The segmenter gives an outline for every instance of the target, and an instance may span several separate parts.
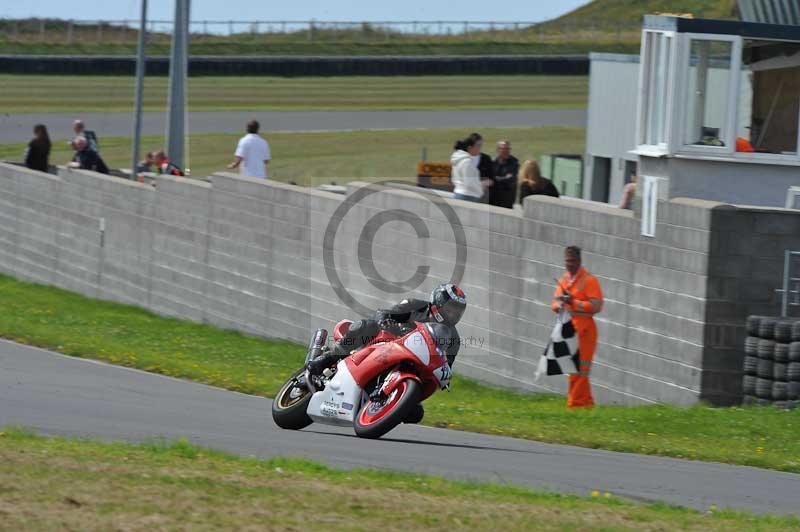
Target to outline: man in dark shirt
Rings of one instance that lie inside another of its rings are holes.
[[[105,174],[109,174],[109,170],[102,159],[96,151],[90,149],[88,140],[82,136],[78,136],[71,142],[76,151],[73,161],[69,166],[74,166],[84,170],[90,170]]]
[[[515,157],[511,155],[511,143],[507,140],[500,140],[497,144],[497,156],[493,162],[493,173],[492,178],[494,182],[493,186],[489,188],[489,204],[507,208],[513,208],[516,196],[517,182],[517,177],[519,169],[519,162]]]

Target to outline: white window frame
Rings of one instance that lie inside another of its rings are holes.
[[[755,153],[757,152],[734,152],[734,158],[739,161],[746,162],[761,163],[784,164],[800,163],[800,104],[798,107],[798,132],[796,142],[796,154]],[[773,42],[787,42],[779,39],[761,39],[749,38],[746,40],[753,40]],[[745,39],[744,37],[740,37],[740,60],[739,69],[741,72],[741,53]],[[740,88],[741,76],[736,77],[736,87],[737,99]],[[735,119],[738,124],[738,100]]]
[[[656,156],[670,154],[670,143],[673,121],[674,97],[675,88],[674,75],[677,63],[678,51],[678,44],[677,33],[673,31],[651,30],[643,30],[640,47],[640,62],[638,92],[636,132],[637,153],[645,153]],[[651,76],[652,69],[658,67],[658,60],[652,62],[646,53],[649,51],[647,45],[649,35],[662,36],[662,43],[668,43],[670,53],[669,62],[665,66],[664,89],[665,93],[663,115],[663,138],[661,142],[654,144],[647,144],[647,128],[653,117],[649,116],[651,97],[653,90],[651,82],[655,79],[655,75]]]
[[[680,62],[677,71],[679,75],[678,89],[681,95],[686,96],[678,99],[679,103],[675,109],[676,119],[672,137],[676,147],[676,153],[690,154],[721,155],[733,156],[735,152],[736,129],[738,105],[738,94],[741,68],[742,40],[741,36],[694,33],[682,33],[679,37]],[[689,100],[688,96],[691,46],[691,42],[700,40],[731,42],[731,56],[730,73],[728,85],[728,99],[723,131],[720,131],[720,138],[726,146],[713,146],[686,144],[684,138]]]

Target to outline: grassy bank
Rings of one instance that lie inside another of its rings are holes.
[[[460,483],[427,476],[366,470],[339,471],[305,460],[274,459],[269,461],[235,457],[183,443],[115,444],[37,437],[9,427],[0,433],[0,530],[219,529],[302,530],[312,523],[328,528],[367,530],[379,529],[560,530],[692,530],[700,531],[745,530],[796,530],[800,521],[789,517],[758,517],[743,513],[713,510],[703,513],[661,505],[634,505],[599,493],[590,498],[556,495],[497,485]]]
[[[452,393],[439,393],[426,402],[425,423],[442,427],[611,450],[749,465],[800,473],[800,412],[757,407],[739,408],[709,408],[701,406],[686,409],[664,406],[628,407],[603,406],[589,411],[567,411],[562,397],[520,394],[489,387],[461,378],[455,378]],[[71,355],[97,359],[259,395],[272,396],[291,372],[303,362],[304,347],[291,343],[258,339],[204,325],[160,317],[132,307],[89,299],[57,289],[29,284],[0,275],[0,336],[52,349]]]
[[[585,108],[588,91],[588,76],[526,76],[435,76],[282,78],[278,77],[190,77],[188,84],[189,111],[325,110],[488,109]],[[5,113],[35,112],[131,112],[133,108],[134,78],[125,76],[51,76],[2,74],[0,78],[0,108]],[[147,111],[165,112],[167,105],[167,77],[146,77],[143,108]]]
[[[469,133],[469,129],[392,130],[378,131],[270,133],[268,124],[264,124],[265,136],[269,140],[274,161],[268,166],[271,178],[285,182],[293,181],[302,185],[312,185],[334,181],[341,184],[354,179],[367,180],[389,177],[415,179],[415,163],[420,160],[422,149],[427,148],[429,161],[449,161],[453,141]],[[522,159],[548,153],[583,153],[584,130],[579,128],[542,127],[541,128],[479,129],[486,139],[487,151],[492,152],[493,143],[500,138],[511,139],[516,156]],[[200,134],[190,136],[188,153],[192,175],[202,177],[224,169],[230,161],[240,134]],[[122,137],[102,137],[102,124],[97,124],[103,159],[112,167],[130,167],[131,139]],[[64,164],[72,158],[72,151],[65,142],[54,142],[51,158],[52,164]],[[21,160],[25,144],[0,145],[0,160]],[[143,150],[159,149],[164,143],[163,137],[144,137],[142,141]],[[53,138],[60,132],[51,131]]]

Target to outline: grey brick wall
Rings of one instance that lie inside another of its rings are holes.
[[[200,321],[259,335],[305,342],[312,329],[355,315],[333,290],[328,277],[333,269],[351,296],[370,309],[405,296],[380,286],[380,277],[396,282],[410,278],[419,265],[430,268],[425,281],[412,294],[424,298],[434,285],[451,277],[457,253],[452,226],[426,192],[418,189],[382,191],[364,197],[343,216],[331,248],[334,267],[323,262],[324,237],[343,202],[343,196],[223,173],[211,176],[210,183],[166,176],[157,180],[156,187],[65,168],[55,177],[0,162],[0,271],[28,280],[56,285],[91,296],[142,306],[162,314]],[[680,199],[660,203],[656,238],[640,237],[638,213],[573,199],[527,198],[523,210],[510,211],[450,200],[467,243],[467,259],[462,284],[471,303],[459,329],[465,341],[456,366],[458,372],[490,383],[522,390],[563,392],[564,378],[546,378],[534,383],[533,374],[554,320],[549,306],[555,279],[562,273],[563,246],[574,244],[584,247],[586,267],[600,279],[607,303],[598,318],[600,337],[593,377],[596,396],[601,402],[693,404],[702,399],[724,404],[738,400],[744,316],[748,313],[774,313],[783,247],[800,248],[800,215],[794,212],[728,206],[704,201]],[[395,210],[413,213],[425,222],[427,235],[419,239],[407,223],[392,220],[378,228],[371,246],[365,246],[365,224]],[[365,268],[371,255],[375,271]],[[350,195],[362,185],[351,183]]]

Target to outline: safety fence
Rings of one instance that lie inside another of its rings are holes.
[[[189,75],[248,75],[293,76],[354,76],[429,75],[510,75],[535,74],[558,75],[587,75],[590,67],[587,56],[521,56],[434,56],[428,57],[406,56],[342,57],[267,56],[252,57],[240,56],[213,57],[193,56],[189,59]],[[0,55],[0,73],[11,74],[134,75],[136,58],[128,56],[40,56]],[[145,69],[148,75],[168,75],[169,59],[165,57],[149,57]]]

